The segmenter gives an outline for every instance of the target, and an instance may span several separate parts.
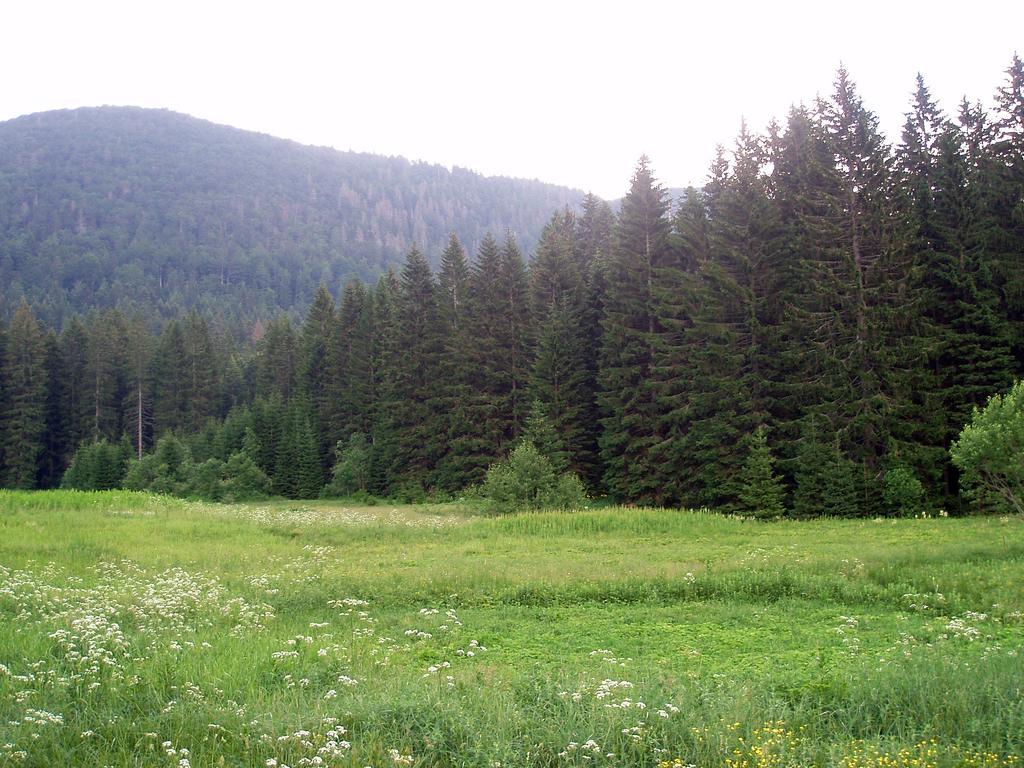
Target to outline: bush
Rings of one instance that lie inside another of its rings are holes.
[[[366,493],[369,481],[371,466],[371,446],[363,433],[353,433],[346,444],[339,441],[336,450],[336,462],[333,470],[331,482],[324,490],[322,495],[348,497],[358,493]]]
[[[488,501],[489,512],[504,513],[522,510],[559,509],[569,509],[583,506],[587,500],[583,485],[579,478],[569,473],[557,475],[548,459],[542,455],[530,441],[523,441],[512,452],[507,460],[491,466],[478,493]]]
[[[271,479],[259,468],[254,459],[249,453],[244,450],[231,455],[223,470],[224,477],[221,488],[223,501],[245,501],[265,498],[270,494],[271,486]]]
[[[905,517],[913,517],[923,512],[924,487],[920,481],[908,467],[898,466],[887,471],[884,476],[882,494],[883,502],[890,514]]]
[[[82,446],[75,454],[70,465],[62,480],[61,486],[66,489],[85,490],[109,490],[121,487],[124,482],[131,450],[126,444],[110,444],[105,439],[99,442]]]
[[[1018,381],[1006,395],[993,395],[983,409],[974,408],[972,417],[950,449],[951,460],[961,473],[961,483],[966,495],[981,505],[988,505],[995,511],[1011,511],[1024,515],[1024,382]]]

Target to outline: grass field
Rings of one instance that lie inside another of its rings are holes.
[[[350,507],[336,501],[220,506],[128,493],[0,492],[0,766],[484,766],[845,766],[1020,766],[1024,746],[1024,520],[997,518],[752,523],[705,513],[627,509],[482,518],[459,506]]]

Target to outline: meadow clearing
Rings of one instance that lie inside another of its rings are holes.
[[[828,520],[762,523],[697,512],[616,508],[484,518],[459,505],[355,507],[339,501],[217,505],[132,493],[4,492],[0,492],[0,766],[374,766],[479,766],[490,768],[529,766],[845,766],[1019,766],[1024,752],[1024,522],[1019,518]]]

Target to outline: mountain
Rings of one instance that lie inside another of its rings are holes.
[[[434,261],[453,230],[471,252],[485,233],[513,233],[525,250],[531,250],[554,210],[580,203],[582,192],[535,181],[483,176],[471,171],[381,156],[315,147],[215,124],[171,111],[123,107],[100,107],[39,113],[0,123],[0,313],[8,317],[23,297],[48,324],[59,326],[72,314],[114,305],[155,318],[174,316],[191,307],[243,326],[282,310],[300,313],[321,280],[336,294],[349,278],[372,279],[399,262],[414,240]]]

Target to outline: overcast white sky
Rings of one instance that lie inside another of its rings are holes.
[[[329,2],[147,2],[9,0],[0,15],[0,120],[43,110],[101,104],[165,107],[217,122],[319,145],[403,156],[496,174],[534,178],[586,189],[609,198],[623,195],[638,155],[648,153],[662,182],[672,187],[702,182],[717,143],[731,144],[743,115],[759,131],[772,116],[783,118],[790,104],[829,93],[837,64],[844,62],[892,140],[896,140],[918,70],[943,106],[952,111],[963,94],[988,104],[1016,50],[1024,56],[1024,2],[900,2],[643,2],[636,0],[573,2],[449,2],[445,0]]]

